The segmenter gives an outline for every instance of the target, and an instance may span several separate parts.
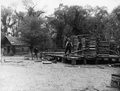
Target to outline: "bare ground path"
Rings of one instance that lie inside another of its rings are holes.
[[[0,65],[0,91],[119,91],[118,89],[114,88],[106,87],[109,86],[110,86],[111,78],[111,74],[114,74],[119,73],[120,69],[118,68],[109,67],[104,65],[102,65],[102,68],[95,65],[78,65],[74,67],[67,64],[60,63],[54,64],[43,64],[43,62],[36,62],[29,60],[25,60],[23,59],[25,58],[17,56],[19,57],[6,57],[2,58],[5,59],[5,62]],[[82,90],[86,88],[88,88],[88,90]]]

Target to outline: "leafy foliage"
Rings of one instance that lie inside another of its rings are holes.
[[[98,6],[94,8],[90,7],[92,6],[87,6],[84,8],[80,6],[75,5],[73,6],[68,7],[68,6],[61,4],[60,4],[58,8],[55,9],[54,16],[49,23],[56,31],[57,32],[56,43],[58,46],[62,48],[63,46],[59,44],[65,42],[63,41],[64,37],[65,36],[69,37],[73,35],[86,34],[90,34],[90,33],[96,36],[96,37],[98,36],[104,39],[106,39],[106,28],[105,24],[107,23],[107,18],[106,18],[108,15],[108,11],[107,13],[106,7],[98,7]]]
[[[33,3],[33,1],[31,0],[22,0],[23,5],[24,5],[27,12],[21,12],[13,11],[12,8],[8,7],[7,8],[3,6],[2,5],[1,12],[1,20],[2,28],[1,26],[2,32],[6,33],[9,27],[12,30],[13,34],[20,32],[21,32],[22,40],[29,44],[31,46],[38,46],[42,49],[46,49],[46,48],[51,46],[52,45],[57,48],[63,48],[64,46],[64,41],[66,37],[71,37],[72,35],[87,34],[91,34],[95,36],[100,38],[102,40],[108,40],[110,41],[112,39],[116,40],[118,42],[120,39],[120,6],[117,7],[109,14],[106,7],[102,7],[96,6],[97,7],[92,7],[88,5],[84,7],[76,5],[70,6],[65,5],[61,4],[55,10],[53,14],[53,16],[50,16],[42,17],[42,14],[45,13],[43,10],[36,10],[35,7],[38,4]]]
[[[14,28],[12,27],[16,24],[17,20],[16,16],[13,14],[13,11],[11,7],[6,7],[2,6],[1,9],[1,31],[5,33],[6,35],[8,31],[8,28],[11,28],[9,29]]]
[[[46,41],[48,36],[47,35],[47,30],[49,29],[43,28],[41,26],[44,22],[42,19],[34,16],[26,16],[22,22],[19,28],[19,30],[21,33],[22,39],[27,43],[32,46],[36,46],[40,44],[41,44],[41,43]]]

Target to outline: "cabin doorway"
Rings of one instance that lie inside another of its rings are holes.
[[[11,53],[10,52],[10,46],[7,46],[7,54]]]

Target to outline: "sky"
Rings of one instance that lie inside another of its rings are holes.
[[[54,12],[54,8],[57,8],[61,2],[62,3],[64,4],[62,5],[69,5],[67,6],[74,5],[78,5],[83,6],[83,7],[87,5],[91,5],[92,7],[99,6],[106,6],[108,8],[108,12],[110,12],[116,7],[119,5],[120,5],[120,0],[33,0],[33,2],[37,4],[36,8],[41,9],[43,9],[46,13],[47,14],[49,15],[53,13]],[[9,0],[5,1],[7,0],[2,0],[1,5],[7,6],[16,5],[17,12],[18,11],[25,11],[25,10],[22,4],[22,0]]]

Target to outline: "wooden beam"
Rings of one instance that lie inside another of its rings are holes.
[[[73,65],[76,65],[76,60],[75,59],[71,61],[72,66]]]

